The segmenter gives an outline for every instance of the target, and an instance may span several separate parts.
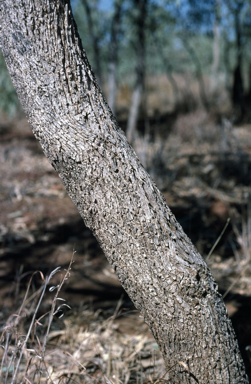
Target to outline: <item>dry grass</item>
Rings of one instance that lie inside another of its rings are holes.
[[[10,316],[3,328],[0,341],[1,365],[0,379],[2,384],[11,384],[28,383],[37,384],[96,383],[113,384],[126,383],[164,383],[164,367],[158,346],[137,313],[124,313],[121,307],[122,303],[120,299],[112,316],[108,317],[102,315],[101,311],[94,311],[86,306],[75,310],[69,310],[69,306],[59,296],[62,286],[70,276],[71,263],[69,267],[64,273],[58,286],[49,288],[50,282],[55,273],[60,273],[60,268],[56,268],[46,279],[41,272],[33,273],[21,306],[17,313]],[[46,290],[57,290],[50,304],[50,309],[41,316],[40,309]],[[33,292],[31,288],[37,273],[42,281],[40,288]],[[138,329],[127,327],[130,322],[138,325]],[[64,313],[66,309],[69,313]]]

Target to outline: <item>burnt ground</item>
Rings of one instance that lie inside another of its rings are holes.
[[[219,123],[200,113],[194,113],[178,119],[165,141],[159,137],[151,144],[141,137],[136,140],[135,146],[140,158],[162,191],[168,204],[190,238],[204,257],[208,255],[222,231],[229,217],[230,223],[209,258],[208,263],[219,285],[220,290],[225,296],[226,304],[236,332],[245,362],[250,373],[251,337],[251,190],[251,126],[235,127],[225,121]],[[12,122],[4,121],[0,122],[0,286],[0,326],[18,306],[33,271],[40,270],[45,276],[58,266],[66,270],[74,252],[74,259],[70,277],[64,284],[61,294],[73,308],[88,306],[94,310],[98,309],[109,316],[113,313],[119,299],[123,298],[123,311],[134,311],[133,305],[123,290],[91,232],[86,228],[75,207],[68,197],[56,173],[44,156],[25,119]],[[144,329],[143,322],[134,316],[122,322],[122,329],[132,333],[134,329]],[[60,274],[52,278],[51,284],[58,284]]]

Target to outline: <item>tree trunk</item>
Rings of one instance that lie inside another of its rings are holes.
[[[224,45],[223,50],[223,61],[225,69],[225,87],[231,99],[232,95],[232,72],[230,56],[231,48],[231,44],[228,33],[228,29],[224,29],[222,34],[223,36]]]
[[[145,22],[147,11],[147,4],[148,0],[134,0],[135,7],[138,7],[138,13],[136,22],[137,36],[137,42],[136,46],[137,52],[136,77],[135,83],[131,99],[131,103],[127,125],[126,132],[129,143],[133,143],[135,137],[137,124],[142,97],[144,90],[145,68]]]
[[[251,62],[249,63],[248,72],[248,94],[247,92],[248,99],[251,99]]]
[[[2,0],[0,19],[1,47],[16,90],[36,137],[40,142],[46,155],[58,173],[71,198],[76,205],[87,226],[91,228],[125,289],[143,315],[161,349],[167,367],[177,364],[166,374],[172,382],[209,384],[248,383],[235,335],[217,286],[206,264],[184,233],[167,206],[163,197],[142,166],[113,117],[97,85],[79,38],[68,0]]]
[[[211,88],[212,86],[212,91],[215,92],[215,91],[219,85],[218,83],[219,79],[218,80],[219,74],[220,53],[220,10],[221,4],[220,0],[215,0],[215,6],[214,4],[215,10],[215,21],[213,29],[213,51],[212,76],[212,83]]]
[[[195,66],[195,74],[197,78],[199,86],[200,97],[203,105],[206,111],[209,112],[210,108],[206,94],[204,81],[203,74],[200,61],[198,57],[195,49],[190,45],[186,36],[182,36],[182,41],[184,45],[185,48],[189,54]]]
[[[177,83],[172,73],[173,71],[173,67],[168,57],[165,56],[163,48],[161,43],[156,35],[157,34],[152,33],[152,38],[157,52],[155,53],[161,58],[162,64],[165,70],[165,73],[169,81],[173,91],[174,106],[173,109],[175,111],[182,110],[181,106],[179,94],[179,88]]]
[[[117,75],[118,53],[118,35],[120,28],[120,23],[122,6],[123,0],[118,0],[115,2],[115,6],[114,15],[112,20],[111,33],[110,56],[108,71],[108,103],[113,113],[115,113],[116,104],[117,82]]]
[[[244,1],[238,1],[236,6],[234,10],[235,28],[236,38],[236,53],[237,51],[236,60],[236,64],[233,76],[232,99],[233,105],[239,109],[238,118],[241,119],[244,117],[245,110],[244,95],[243,77],[242,72],[242,55],[243,57],[242,50],[242,38],[241,27],[240,23],[241,11],[244,5]]]

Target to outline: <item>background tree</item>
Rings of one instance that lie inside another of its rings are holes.
[[[232,98],[233,105],[239,107],[240,111],[239,112],[241,117],[243,117],[244,111],[244,98],[243,75],[243,57],[242,48],[243,40],[241,24],[241,19],[240,21],[242,10],[244,5],[244,1],[240,0],[236,2],[228,2],[227,5],[233,17],[233,21],[235,33],[236,47],[236,61],[233,72]]]
[[[180,108],[180,92],[179,87],[175,78],[173,74],[175,73],[175,69],[172,62],[172,59],[169,54],[170,48],[171,50],[170,44],[172,44],[172,40],[175,32],[176,23],[176,19],[174,15],[169,12],[167,12],[164,6],[154,3],[149,4],[150,9],[149,14],[149,26],[150,32],[147,36],[147,40],[150,46],[148,50],[148,60],[150,71],[153,66],[152,62],[153,58],[158,57],[160,61],[160,65],[168,79],[172,88],[173,94],[173,107],[174,111],[178,111]],[[168,42],[166,38],[167,34],[169,37]]]
[[[202,68],[202,64],[198,54],[198,47],[194,44],[193,39],[197,33],[199,29],[203,35],[208,34],[212,32],[213,28],[214,2],[213,0],[207,2],[203,2],[196,0],[188,0],[187,3],[187,8],[184,12],[184,5],[182,8],[179,3],[176,8],[176,16],[179,21],[179,25],[181,25],[180,32],[180,37],[184,47],[188,54],[194,67],[194,73],[196,78],[198,82],[199,88],[200,99],[204,108],[208,111],[210,110],[210,105],[209,103],[204,80],[204,76]],[[203,26],[205,28],[203,31]]]
[[[213,28],[213,45],[212,50],[213,50],[212,71],[212,87],[213,91],[217,88],[217,84],[219,80],[220,51],[221,33],[220,22],[221,24],[220,16],[221,0],[215,0],[214,7],[215,18]]]
[[[119,44],[118,40],[119,38],[119,34],[121,30],[121,20],[123,0],[116,0],[114,6],[114,14],[112,18],[111,29],[111,37],[109,53],[108,80],[108,103],[113,113],[115,113],[116,107],[117,81],[118,69],[118,52]]]
[[[133,0],[133,5],[132,9],[135,14],[130,15],[135,18],[135,29],[136,41],[134,41],[135,52],[137,52],[137,61],[135,74],[136,76],[134,88],[132,93],[131,102],[128,118],[127,126],[126,131],[128,140],[132,143],[135,136],[136,126],[141,104],[144,91],[145,73],[145,57],[146,53],[145,40],[145,28],[147,16],[147,10],[148,0],[141,0],[139,1]]]
[[[246,111],[245,104],[245,96],[246,92],[244,84],[245,75],[248,71],[247,65],[248,61],[245,57],[245,53],[244,46],[250,44],[250,1],[238,0],[240,1],[234,1],[224,2],[224,9],[222,6],[222,12],[224,16],[223,28],[225,28],[224,37],[225,35],[225,63],[227,70],[231,77],[230,83],[228,87],[231,97],[233,105],[236,107],[237,117],[239,120],[243,119]],[[230,29],[233,33],[228,33]]]
[[[127,93],[123,108],[117,111],[119,119],[124,119],[123,127],[129,126],[135,113],[138,102],[133,102],[132,98],[139,94],[136,90],[141,74],[139,68],[143,69],[146,85],[141,102],[143,120],[149,121],[149,107],[146,102],[149,98],[149,89],[147,85],[149,77],[167,75],[172,89],[172,96],[167,88],[167,111],[172,103],[174,111],[179,98],[181,108],[181,112],[193,108],[202,103],[207,109],[220,106],[218,99],[227,92],[229,99],[238,98],[238,93],[242,94],[242,104],[247,104],[246,96],[249,92],[249,82],[248,78],[250,61],[250,0],[242,0],[238,2],[212,0],[205,2],[198,0],[182,0],[178,2],[159,0],[148,0],[148,12],[141,26],[142,35],[145,41],[143,45],[139,43],[138,34],[139,28],[138,19],[140,1],[134,4],[132,0],[123,0],[124,17],[120,19],[122,9],[119,0],[113,1],[110,6],[99,0],[90,2],[89,0],[72,0],[73,10],[84,45],[89,53],[89,60],[96,74],[99,83],[107,96],[110,106],[114,111],[114,83],[119,89],[123,88]],[[247,119],[248,107],[242,108],[243,119]],[[234,72],[239,72],[240,79],[234,81]],[[234,83],[242,88],[242,91],[233,90]],[[119,62],[116,46],[119,37]],[[139,46],[144,47],[145,54],[142,56]],[[190,105],[187,109],[183,107],[189,100]],[[236,71],[238,59],[242,63]],[[194,88],[194,80],[198,81],[198,87]],[[239,108],[235,99],[235,113]],[[144,57],[140,66],[139,55]],[[109,80],[102,84],[102,77]],[[237,13],[238,4],[243,4]],[[155,115],[163,113],[157,109]],[[216,75],[216,66],[218,82],[214,80]],[[9,104],[4,103],[4,109]],[[15,102],[12,110],[16,109]]]
[[[103,88],[102,82],[101,63],[101,58],[99,44],[100,44],[100,40],[96,31],[95,32],[95,27],[93,21],[93,17],[91,7],[88,0],[82,0],[82,3],[85,9],[85,11],[87,19],[89,34],[90,37],[92,42],[94,55],[94,64],[93,68],[96,74],[97,80],[101,88]],[[92,1],[91,3],[96,9],[97,7],[97,1]]]
[[[167,367],[174,366],[169,373],[169,380],[185,383],[248,383],[232,326],[216,284],[205,262],[195,249],[168,208],[163,197],[142,166],[113,117],[97,85],[79,38],[69,2],[60,0],[43,3],[4,0],[1,9],[0,20],[1,46],[7,65],[20,100],[34,132],[49,160],[58,173],[71,198],[76,205],[87,226],[91,228],[125,289],[143,315],[162,351]]]

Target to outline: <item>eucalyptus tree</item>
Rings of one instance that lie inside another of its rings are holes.
[[[251,0],[221,0],[218,4],[219,15],[224,47],[223,54],[223,61],[225,69],[226,87],[230,95],[238,119],[242,119],[247,114],[249,114],[249,105],[247,104],[246,95],[249,84],[247,84],[246,80],[249,74],[251,58],[250,54],[251,32]]]
[[[121,30],[122,7],[124,0],[114,0],[114,11],[111,24],[111,31],[110,46],[109,53],[108,76],[108,102],[111,109],[113,113],[115,113],[116,107],[117,82],[118,66],[118,61],[119,37]]]
[[[149,3],[151,7],[149,11],[149,24],[147,38],[149,45],[147,56],[147,60],[149,63],[149,67],[155,68],[156,73],[160,72],[164,72],[172,88],[173,96],[173,108],[174,112],[180,111],[181,107],[180,101],[181,101],[178,83],[173,75],[175,71],[179,72],[179,68],[175,68],[172,51],[173,42],[176,36],[176,18],[167,10],[163,4],[153,3]]]
[[[140,108],[143,98],[144,94],[146,62],[146,22],[148,14],[148,8],[149,0],[132,0],[132,5],[131,10],[133,21],[135,25],[136,37],[134,44],[135,48],[136,56],[135,82],[132,94],[127,125],[126,131],[129,142],[132,143],[135,137],[138,118],[139,116]]]
[[[19,98],[35,135],[40,142],[45,154],[59,175],[69,195],[77,207],[87,226],[91,228],[124,287],[149,326],[161,350],[167,367],[173,367],[167,374],[167,380],[175,382],[209,384],[248,383],[235,335],[217,286],[206,264],[173,216],[163,197],[142,166],[118,125],[101,93],[81,44],[68,0],[2,0],[0,8],[0,44],[11,76]]]
[[[221,27],[220,29],[221,21],[221,0],[215,0],[214,5],[214,11],[215,15],[213,29],[213,47],[212,51],[213,55],[212,68],[212,80],[211,82],[212,86],[212,90],[215,91],[219,80],[220,57],[220,53],[221,31]]]
[[[244,87],[243,64],[243,45],[244,41],[243,30],[243,18],[242,16],[243,10],[248,3],[244,0],[239,0],[231,1],[231,0],[225,3],[233,19],[233,27],[235,35],[235,52],[236,50],[235,58],[234,71],[233,69],[232,95],[231,93],[233,105],[239,108],[239,116],[240,118],[244,117],[245,108],[244,101]]]
[[[201,38],[205,35],[212,32],[213,28],[214,0],[210,0],[206,2],[202,2],[198,0],[184,0],[176,5],[176,14],[177,22],[179,26],[179,30],[178,34],[182,42],[184,48],[187,52],[190,59],[193,64],[195,76],[198,82],[200,98],[203,106],[208,112],[210,108],[204,80],[203,66],[200,55],[198,53],[198,47],[191,43],[192,37],[200,36]],[[207,53],[207,51],[204,47],[203,52]]]
[[[97,80],[101,88],[103,88],[102,74],[101,67],[101,60],[100,45],[100,41],[99,34],[95,30],[95,26],[93,20],[93,14],[91,6],[89,0],[81,0],[85,10],[87,21],[89,34],[91,39],[93,49],[94,57],[94,68]],[[94,5],[94,7],[97,8],[97,5],[95,0]]]

